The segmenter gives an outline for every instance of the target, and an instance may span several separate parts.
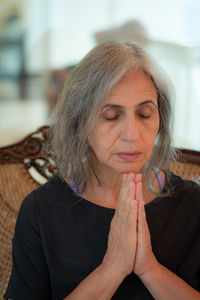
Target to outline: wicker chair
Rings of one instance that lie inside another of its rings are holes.
[[[12,261],[11,258],[11,250],[12,245],[11,242],[14,231],[15,223],[19,208],[24,197],[41,184],[42,184],[52,177],[57,172],[52,153],[47,152],[49,140],[49,126],[43,126],[33,133],[29,135],[20,142],[7,147],[0,148],[0,299],[3,299],[3,294],[5,291],[10,275]]]
[[[173,162],[171,164],[170,169],[176,174],[180,176],[185,179],[187,179],[200,183],[200,152],[198,151],[189,150],[185,149],[181,149],[180,152],[180,156],[178,160],[179,161]]]
[[[3,299],[3,294],[7,286],[10,274],[12,262],[12,258],[11,254],[12,250],[12,245],[11,241],[13,236],[16,219],[20,205],[25,196],[41,184],[42,184],[53,176],[57,171],[53,158],[53,154],[49,150],[49,126],[43,126],[33,133],[24,138],[21,142],[6,147],[0,148],[0,299]],[[186,150],[182,150],[182,159],[176,163],[172,163],[171,168],[174,172],[186,178],[196,181],[200,180],[200,152]]]

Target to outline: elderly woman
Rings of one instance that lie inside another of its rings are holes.
[[[67,82],[55,113],[55,121],[52,127],[53,146],[59,171],[59,175],[27,196],[22,204],[17,221],[15,234],[13,240],[13,269],[5,297],[18,300],[60,299],[77,300],[109,299],[136,300],[154,299],[163,300],[190,300],[200,299],[200,241],[199,234],[200,204],[200,186],[193,182],[184,180],[169,171],[169,161],[175,157],[171,144],[170,130],[171,124],[171,109],[168,85],[149,57],[140,47],[133,43],[124,44],[112,41],[108,41],[97,46],[82,60],[72,73]]]

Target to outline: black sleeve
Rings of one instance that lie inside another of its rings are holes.
[[[50,288],[48,268],[44,255],[37,217],[36,209],[33,196],[31,194],[25,198],[20,209],[16,223],[15,232],[12,243],[13,243],[13,263],[11,277],[4,297],[5,299],[26,300],[43,300],[50,299]]]

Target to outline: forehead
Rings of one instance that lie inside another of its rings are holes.
[[[139,101],[142,100],[147,100],[149,99],[157,101],[157,89],[154,84],[152,80],[142,71],[136,71],[127,75],[120,80],[111,90],[103,103],[108,102],[122,98],[126,98],[125,97],[134,99]]]

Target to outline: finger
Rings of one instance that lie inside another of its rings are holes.
[[[140,182],[136,184],[136,196],[135,197],[137,202],[142,201],[143,201],[142,187],[142,183]]]
[[[143,174],[139,173],[135,175],[135,183],[142,182],[142,175]]]
[[[134,206],[132,205],[136,205],[132,203],[136,202],[135,203],[137,204],[135,197],[136,191],[135,192],[136,188],[136,184],[133,182],[129,182],[129,190],[130,204],[130,208]]]
[[[120,188],[117,201],[116,209],[120,207],[122,204],[122,200],[123,202],[124,196],[128,193],[127,186],[128,176],[127,174],[123,174]]]
[[[143,233],[144,225],[144,221],[142,217],[143,216],[144,218],[144,205],[142,189],[142,183],[140,182],[136,184],[136,199],[138,207],[137,211],[138,215],[138,220],[137,225],[138,229],[138,233],[141,233],[141,229]]]
[[[140,240],[143,240],[144,226],[144,222],[143,218],[144,220],[143,209],[143,203],[144,202],[141,201],[137,202],[138,208],[138,238],[139,236]]]
[[[136,185],[134,181],[135,179],[135,174],[133,173],[129,173],[128,177],[129,183],[129,189],[130,205],[130,209],[134,207],[135,203],[137,203],[136,200],[135,196],[136,194]]]
[[[141,219],[146,222],[146,217],[145,206],[143,205],[145,205],[143,200],[140,200],[139,207],[139,211]]]
[[[136,236],[137,226],[137,201],[135,199],[135,184],[134,182],[130,182],[130,202],[129,215],[128,213],[127,219],[128,223],[127,223],[129,227],[128,227],[131,232]]]
[[[135,177],[137,176],[133,173],[128,173],[128,180],[131,182],[135,182]]]
[[[150,235],[148,225],[146,219],[146,214],[144,205],[144,201],[140,201],[138,204],[138,232],[141,236],[142,234],[142,239],[149,239],[150,237]]]
[[[132,225],[136,225],[135,226],[136,229],[137,217],[137,211],[138,209],[136,200],[131,200],[131,204],[129,212],[129,216],[128,216]]]
[[[117,202],[116,208],[116,212],[120,214],[128,214],[130,207],[130,202],[132,197],[133,191],[131,184],[131,183],[133,180],[133,176],[129,176],[126,174],[124,174],[123,177],[121,186],[119,196]]]
[[[129,184],[130,188],[130,201],[129,216],[128,215],[130,222],[131,226],[135,225],[135,229],[136,228],[137,218],[137,202],[135,198],[135,194],[136,184],[134,182],[130,182]]]

